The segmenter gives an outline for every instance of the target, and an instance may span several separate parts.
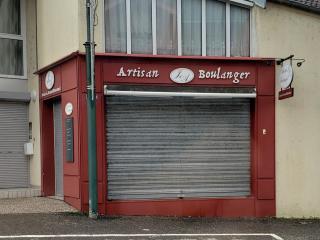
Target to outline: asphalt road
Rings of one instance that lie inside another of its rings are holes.
[[[88,219],[86,216],[76,213],[50,213],[46,214],[40,213],[38,214],[8,214],[0,215],[0,239],[72,239],[76,239],[133,240],[240,240],[270,240],[274,239],[295,240],[320,240],[320,220],[302,220],[274,219],[270,218],[264,219],[237,219],[203,218],[143,217],[112,217],[95,220]]]

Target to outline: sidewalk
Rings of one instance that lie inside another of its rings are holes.
[[[16,198],[4,199],[0,199],[0,214],[13,214],[34,213],[50,213],[73,212],[77,212],[77,210],[60,200],[50,198],[40,197],[31,197],[27,198]]]

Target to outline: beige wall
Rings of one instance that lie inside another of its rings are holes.
[[[320,70],[319,59],[320,47],[319,43],[320,39],[320,15],[310,13],[281,5],[268,2],[266,9],[255,8],[256,39],[257,38],[256,52],[257,56],[266,57],[286,57],[293,53],[298,58],[305,58],[306,62],[299,69],[294,63],[294,79],[293,86],[295,89],[295,96],[289,99],[280,101],[276,100],[276,173],[277,217],[320,217],[320,176],[319,172],[320,168],[320,90]],[[280,89],[277,83],[277,91]],[[279,66],[277,70],[279,73]]]
[[[87,35],[86,28],[86,11],[85,0],[38,0],[37,5],[38,21],[37,19],[38,29],[38,59],[39,69],[77,50],[82,52],[86,51],[83,44],[86,42]],[[95,32],[96,52],[104,52],[103,8],[103,0],[97,0],[98,4],[96,14],[97,16],[96,21]]]
[[[37,21],[38,61],[39,69],[79,49],[79,19],[78,4],[86,1],[74,0],[37,0]]]
[[[33,73],[37,70],[36,47],[36,0],[27,0],[26,3],[26,8],[27,42],[27,67],[28,89],[28,93],[33,91],[38,92],[38,76]],[[29,106],[29,122],[32,122],[33,127],[32,130],[32,134],[34,146],[34,155],[30,157],[30,184],[34,186],[41,186],[41,175],[40,140],[40,133],[39,110],[39,96],[37,92],[36,100],[31,100]]]

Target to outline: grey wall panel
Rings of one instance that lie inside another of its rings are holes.
[[[108,199],[145,199],[195,197],[219,197],[242,196],[250,195],[250,101],[246,99],[214,99],[170,98],[153,98],[109,96],[106,100],[108,179]]]
[[[0,102],[0,188],[12,188],[29,187],[29,163],[24,154],[24,145],[28,140],[28,118],[27,105],[26,103],[6,102]]]
[[[54,127],[54,145],[55,167],[55,195],[58,196],[63,196],[63,153],[62,122],[62,117],[61,102],[55,102],[53,105]]]

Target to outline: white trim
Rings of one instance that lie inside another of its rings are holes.
[[[206,98],[256,98],[256,93],[217,93],[195,92],[167,92],[145,91],[131,91],[109,90],[105,87],[104,93],[105,95],[112,96],[125,96],[146,97],[185,97]]]
[[[127,26],[127,54],[131,54],[132,53],[131,46],[131,4],[130,0],[126,0],[126,18],[127,22],[126,20]]]
[[[151,18],[152,24],[152,34],[153,50],[153,55],[157,55],[157,16],[156,9],[157,11],[156,7],[157,3],[156,1],[158,0],[152,0],[152,20]]]
[[[206,40],[207,42],[206,35],[206,0],[202,0],[202,36],[201,34],[202,40],[202,56],[206,56]]]
[[[228,2],[226,2],[226,42],[226,47],[225,45],[226,51],[226,57],[230,57],[231,53],[231,31],[231,21],[230,16],[231,18],[230,9],[230,3]]]
[[[0,38],[10,39],[17,40],[24,40],[24,39],[23,35],[16,35],[12,34],[0,33]],[[22,32],[22,26],[21,28],[21,34]]]
[[[181,0],[177,0],[177,34],[178,40],[177,38],[178,42],[178,56],[181,56],[182,54],[182,30],[181,25],[182,27],[181,18],[182,18],[181,11],[182,13],[181,8]]]
[[[238,5],[245,7],[253,7],[254,5],[254,3],[250,1],[242,0],[230,0],[230,3]]]
[[[12,79],[23,80],[27,80],[27,77],[26,76],[12,75],[8,75],[0,74],[0,79]]]
[[[277,235],[272,233],[233,233],[229,234],[225,233],[227,234],[69,234],[47,235],[14,235],[0,236],[0,239],[4,239],[33,238],[108,238],[115,237],[120,238],[127,237],[125,238],[134,237],[149,237],[147,238],[156,237],[208,237],[229,236],[257,236],[255,237],[269,236],[275,239],[276,240],[284,240],[284,239]]]

